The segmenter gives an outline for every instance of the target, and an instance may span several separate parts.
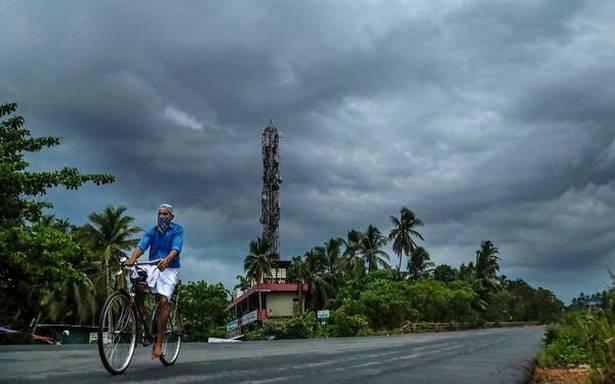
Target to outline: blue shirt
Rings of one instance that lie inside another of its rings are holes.
[[[156,226],[150,229],[146,232],[138,245],[139,248],[144,251],[149,247],[149,261],[166,258],[172,249],[176,250],[178,254],[168,266],[171,268],[180,268],[180,255],[183,244],[183,228],[181,225],[171,222],[169,227],[163,235],[159,232]]]

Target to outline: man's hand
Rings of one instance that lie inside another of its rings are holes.
[[[131,266],[135,264],[137,259],[133,257],[130,258],[124,262],[124,266]]]
[[[157,266],[160,271],[164,271],[164,269],[168,266],[170,262],[167,257],[163,259],[161,259],[161,260],[157,265]]]
[[[143,254],[143,250],[142,250],[138,247],[134,249],[131,256],[124,264],[126,266],[131,266],[135,264],[139,257]]]

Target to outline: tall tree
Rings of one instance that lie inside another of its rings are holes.
[[[360,254],[359,253],[359,247],[363,234],[359,231],[352,229],[347,234],[347,238],[342,240],[345,249],[343,253],[343,267],[345,275],[355,280],[361,277],[365,274],[365,263]]]
[[[427,274],[429,270],[434,264],[430,261],[430,256],[428,252],[422,247],[416,247],[411,253],[411,258],[408,263],[409,275],[412,280],[417,280],[421,277]]]
[[[245,276],[241,275],[237,275],[236,278],[237,283],[236,284],[233,289],[236,290],[238,289],[245,292],[246,291],[252,286],[253,281],[249,278]]]
[[[468,264],[463,263],[460,265],[459,272],[459,279],[468,283],[473,284],[476,274],[475,267],[473,262],[468,262]]]
[[[227,315],[225,311],[228,301],[228,292],[221,283],[213,284],[209,284],[204,281],[182,283],[179,287],[179,298],[182,310],[182,323],[187,341],[207,341],[209,337],[225,337],[225,324],[227,320]]]
[[[344,261],[341,250],[341,245],[343,241],[341,238],[332,238],[324,243],[324,247],[320,247],[319,251],[322,255],[322,262],[326,272],[330,275],[332,284],[336,287],[340,284],[343,278],[344,266]]]
[[[265,276],[270,275],[275,261],[279,259],[279,255],[273,252],[271,245],[266,238],[258,238],[254,241],[251,241],[249,247],[249,251],[244,260],[244,269],[246,273],[246,277],[255,281],[258,286],[259,310],[262,310],[262,296],[260,290],[260,286],[263,282]]]
[[[100,269],[100,263],[97,263],[92,252],[87,252],[83,258],[73,259],[72,266],[76,271],[82,275],[82,282],[67,282],[64,286],[62,290],[54,291],[50,291],[42,298],[41,303],[47,316],[53,321],[64,323],[80,322],[80,325],[89,321],[93,326],[97,313],[97,308],[96,291],[93,283],[91,279]],[[66,219],[57,219],[54,214],[43,214],[37,223],[33,223],[35,228],[41,228],[50,227],[56,229],[62,233],[76,239],[81,244],[81,239],[79,227],[73,225]]]
[[[408,255],[417,248],[415,238],[424,240],[423,236],[415,229],[416,227],[423,226],[423,221],[416,217],[414,212],[406,207],[401,208],[399,218],[391,215],[390,217],[393,227],[388,235],[388,239],[393,242],[392,247],[399,259],[397,270],[398,275],[401,269],[402,259],[403,254]]]
[[[485,301],[489,293],[495,291],[498,286],[496,275],[499,270],[499,256],[498,258],[499,251],[490,240],[482,241],[480,247],[476,252],[476,259],[475,264],[476,276],[475,285],[476,283],[477,292],[482,299]]]
[[[112,291],[112,282],[115,278],[116,269],[109,266],[114,258],[119,258],[127,254],[124,252],[137,245],[139,239],[134,236],[143,230],[140,226],[130,226],[134,219],[132,216],[124,215],[126,208],[122,206],[116,207],[108,205],[103,212],[92,212],[88,217],[91,223],[86,224],[83,228],[83,232],[86,238],[90,243],[94,251],[99,257],[102,262],[106,296]]]
[[[40,199],[51,187],[62,186],[68,189],[78,189],[84,182],[92,182],[98,185],[113,182],[113,177],[109,175],[82,174],[75,168],[66,167],[61,169],[42,172],[28,171],[29,163],[24,159],[27,153],[38,152],[44,149],[59,145],[61,140],[57,137],[32,137],[29,130],[24,128],[25,118],[13,114],[16,110],[16,103],[0,104],[0,200],[0,272],[0,322],[17,325],[25,324],[42,309],[41,302],[44,297],[64,290],[66,285],[74,283],[85,284],[85,277],[73,266],[88,255],[86,250],[77,243],[70,234],[51,226],[39,225],[31,225],[38,221],[44,208],[53,208],[51,203]]]
[[[311,309],[315,311],[324,308],[328,301],[333,295],[335,291],[333,284],[334,276],[328,271],[324,260],[325,256],[324,251],[324,247],[315,247],[304,255],[302,268],[304,281],[309,285],[309,301]]]
[[[388,254],[381,249],[387,244],[387,240],[374,225],[370,225],[362,237],[359,243],[359,251],[367,265],[368,271],[371,272],[377,270],[379,266],[383,268],[388,268],[390,267],[388,263],[389,259]]]

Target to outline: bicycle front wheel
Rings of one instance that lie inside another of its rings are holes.
[[[182,329],[181,314],[179,307],[174,301],[169,301],[169,316],[162,344],[162,352],[160,359],[163,365],[168,366],[173,365],[177,359],[179,355],[181,344]]]
[[[135,309],[131,302],[130,297],[126,292],[119,291],[110,295],[105,302],[102,308],[99,316],[98,345],[99,355],[104,366],[111,374],[121,374],[126,370],[132,359],[136,345],[137,337],[137,319]]]

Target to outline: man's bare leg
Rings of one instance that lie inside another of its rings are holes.
[[[169,315],[169,305],[167,297],[163,295],[159,295],[158,310],[159,311],[158,315],[157,334],[156,341],[153,348],[152,354],[152,358],[156,358],[160,357],[161,353],[161,346],[165,331]]]

